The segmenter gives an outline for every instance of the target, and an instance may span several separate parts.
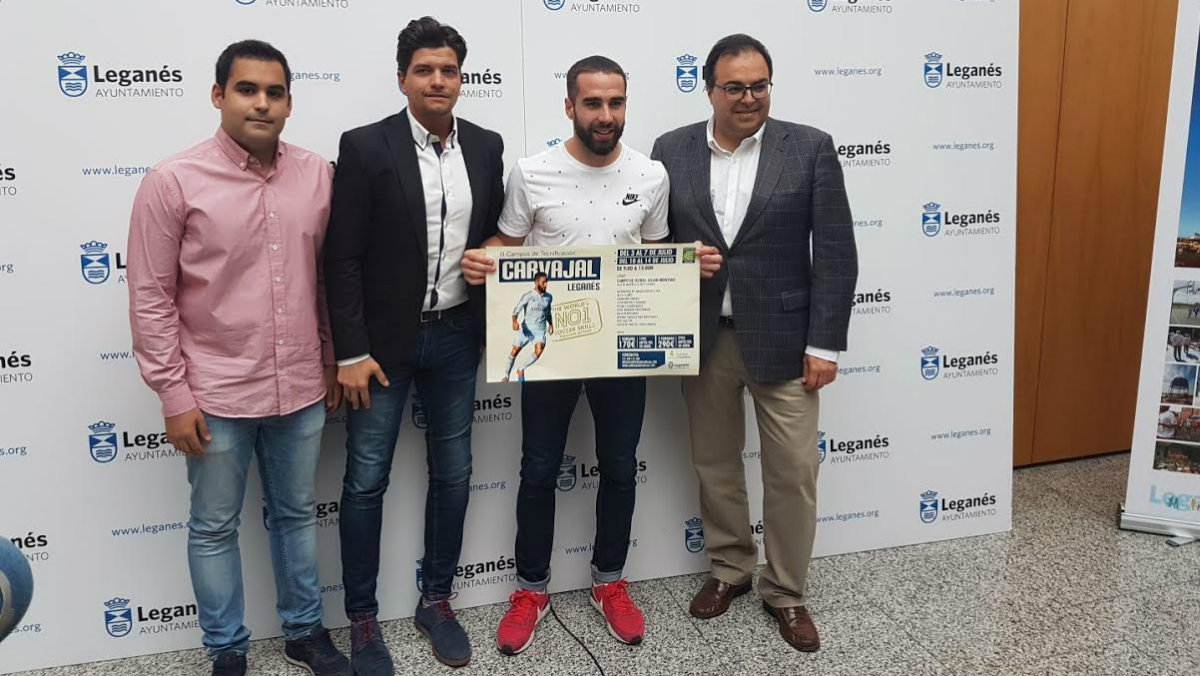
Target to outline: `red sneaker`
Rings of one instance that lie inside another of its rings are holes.
[[[532,643],[537,625],[549,610],[549,594],[545,592],[519,590],[510,595],[510,607],[499,623],[496,641],[500,652],[509,655],[515,655],[525,650]]]
[[[603,615],[610,633],[621,642],[631,645],[641,644],[645,631],[645,627],[643,615],[627,592],[628,582],[625,578],[607,584],[592,584],[590,597],[591,605]]]

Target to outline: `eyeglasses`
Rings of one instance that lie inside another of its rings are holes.
[[[753,99],[762,99],[769,95],[772,87],[772,83],[768,81],[765,82],[758,82],[751,85],[747,85],[740,83],[728,83],[724,85],[714,85],[715,87],[724,91],[728,99],[733,100],[740,100],[748,89]]]

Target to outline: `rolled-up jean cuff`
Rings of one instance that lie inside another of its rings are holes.
[[[623,570],[619,570],[612,572],[603,572],[598,570],[594,564],[592,564],[591,568],[593,584],[608,584],[622,579],[623,575]]]
[[[290,641],[301,639],[311,636],[316,630],[324,626],[321,620],[310,625],[302,627],[284,627],[284,636],[285,640]]]
[[[220,649],[215,651],[210,651],[207,657],[209,661],[214,662],[221,656],[225,654],[246,656],[249,649],[248,643],[244,645],[237,645]]]
[[[548,574],[543,580],[535,582],[528,581],[518,575],[517,580],[518,589],[525,591],[545,592],[547,590],[550,579],[550,575]]]

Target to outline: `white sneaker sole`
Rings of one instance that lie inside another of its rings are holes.
[[[539,612],[534,628],[530,635],[529,639],[521,646],[510,653],[505,651],[503,647],[499,642],[499,637],[497,636],[496,644],[501,653],[507,655],[517,655],[525,651],[533,642],[536,636],[537,626],[541,621],[550,611],[550,603],[547,603],[545,607]]]
[[[591,604],[600,614],[610,634],[620,642],[627,645],[641,645],[645,635],[639,636],[632,640],[626,640],[619,635],[614,629],[604,614],[602,606],[595,598],[593,594],[589,590],[589,600]]]
[[[285,661],[295,666],[302,668],[311,674],[315,675],[315,673],[311,667],[307,664],[291,657],[285,652],[283,653]]]

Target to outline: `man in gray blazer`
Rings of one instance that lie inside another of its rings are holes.
[[[785,640],[799,651],[818,650],[818,633],[806,609],[806,583],[816,526],[818,391],[836,378],[838,352],[844,350],[857,274],[857,258],[852,222],[839,159],[830,135],[814,128],[769,118],[772,64],[767,48],[750,36],[737,34],[719,40],[710,52],[703,70],[713,118],[666,133],[656,141],[651,157],[664,163],[671,181],[669,219],[675,241],[697,241],[716,247],[723,264],[713,277],[701,281],[701,374],[683,381],[689,418],[693,461],[699,479],[701,510],[712,574],[691,602],[690,613],[702,619],[723,614],[735,597],[749,591],[758,551],[752,536],[742,457],[745,435],[743,390],[750,389],[760,430],[767,564],[760,577],[759,594]]]

